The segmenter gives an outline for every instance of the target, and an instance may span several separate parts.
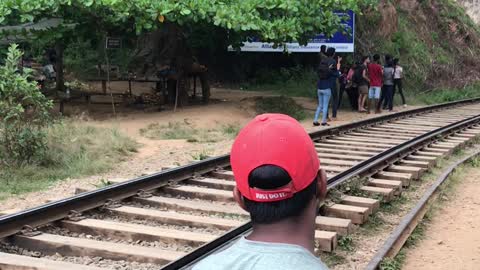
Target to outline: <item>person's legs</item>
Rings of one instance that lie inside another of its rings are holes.
[[[352,87],[344,89],[346,90],[346,91],[350,106],[352,110],[356,107],[357,100],[355,99],[353,91],[354,91],[354,88]]]
[[[394,84],[390,86],[391,90],[391,95],[388,106],[389,110],[391,110],[390,107],[394,108],[393,107],[395,94],[395,84]]]
[[[385,104],[384,106],[386,98],[385,95],[385,89],[384,85],[381,89],[381,92],[379,101],[377,105],[377,111],[382,111],[380,110],[381,108],[385,109]]]
[[[361,109],[360,111],[362,99],[362,95],[359,93],[358,101],[357,104],[358,102],[357,107],[357,109],[360,113]]]
[[[315,114],[313,124],[318,123],[318,121],[319,115],[322,110],[323,102],[323,96],[320,89],[318,89],[317,92],[318,103],[317,108]]]
[[[343,96],[346,89],[345,90],[345,86],[344,84],[340,84],[340,88],[338,97],[338,101],[337,110],[341,107],[343,99]],[[347,93],[348,95],[348,92]]]
[[[375,96],[375,92],[376,88],[375,87],[371,87],[369,88],[368,97],[367,112],[369,115],[372,109],[373,104],[373,100]]]
[[[365,107],[365,103],[368,95],[368,90],[369,92],[368,86],[364,85],[363,86],[359,86],[359,93],[361,97],[360,99],[359,108],[358,107],[359,112],[364,112],[366,111],[364,107]]]
[[[356,111],[357,109],[358,111],[358,100],[359,96],[358,87],[352,87],[352,110]]]
[[[402,79],[398,79],[397,78],[396,83],[398,87],[399,93],[402,99],[402,105],[406,105],[406,102],[405,97],[403,93],[403,86]]]
[[[389,86],[385,86],[386,92],[387,97],[386,98],[389,111],[392,111],[393,109],[393,85],[387,85]]]
[[[332,95],[331,89],[326,89],[324,90],[318,90],[322,92],[322,95],[323,98],[322,103],[323,101],[322,109],[322,125],[325,125],[327,122],[327,117],[328,107],[331,95]]]
[[[335,83],[335,88],[334,86],[332,90],[331,88],[332,107],[332,117],[334,120],[337,116],[338,100],[338,93],[337,88]]]
[[[361,93],[359,93],[358,104],[358,110],[359,112],[363,112],[365,111],[363,106],[364,106],[366,96]]]
[[[381,93],[381,87],[375,87],[375,90],[373,98],[374,98],[373,104],[374,104],[375,109],[375,113],[380,113],[379,106],[380,105],[378,105]]]

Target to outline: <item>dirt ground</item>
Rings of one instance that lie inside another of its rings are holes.
[[[115,108],[115,116],[111,104],[99,104],[91,105],[87,108],[85,104],[77,103],[67,104],[65,108],[66,113],[86,125],[116,128],[141,144],[137,153],[108,173],[77,179],[69,179],[56,183],[48,190],[21,195],[2,202],[0,210],[14,209],[18,210],[33,207],[50,201],[72,196],[76,187],[94,189],[103,180],[115,178],[129,179],[160,171],[163,166],[182,165],[193,162],[195,154],[204,153],[210,156],[216,156],[228,153],[233,139],[227,139],[216,142],[204,143],[191,143],[184,140],[154,140],[143,137],[139,130],[153,123],[166,124],[170,122],[188,122],[196,128],[210,128],[228,124],[244,125],[256,115],[253,101],[256,96],[266,96],[271,94],[263,92],[244,91],[212,88],[212,102],[208,105],[193,105],[177,109],[176,113],[169,109],[161,111],[149,111],[120,107]],[[309,117],[301,123],[308,132],[323,128],[312,126],[313,115],[317,105],[315,100],[306,98],[295,98],[296,101],[304,107]],[[377,116],[373,114],[369,115],[352,112],[348,107],[338,112],[338,120],[330,123],[334,126]],[[343,106],[348,106],[346,100]],[[401,111],[406,108],[396,108]],[[144,87],[146,92],[148,87]]]
[[[449,195],[449,199],[441,209],[435,213],[433,219],[428,224],[424,239],[419,242],[414,248],[408,249],[405,263],[403,269],[407,270],[420,269],[428,270],[449,269],[475,270],[480,268],[480,196],[480,168],[471,168],[464,174],[465,176],[461,183],[455,190],[454,194]]]

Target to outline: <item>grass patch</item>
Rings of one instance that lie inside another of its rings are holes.
[[[240,85],[241,89],[245,90],[260,91],[266,91],[278,93],[278,94],[291,97],[310,97],[315,98],[317,94],[316,91],[316,82],[318,78],[316,72],[311,68],[307,68],[299,65],[294,67],[275,69],[268,68],[260,69],[253,77],[253,79]]]
[[[346,263],[346,258],[338,254],[332,253],[321,253],[320,256],[321,260],[330,268],[335,267],[333,266],[340,265]]]
[[[340,185],[333,189],[329,190],[328,194],[328,198],[333,202],[338,203],[340,203],[342,199],[341,198],[345,195],[364,197],[369,195],[360,189],[365,185],[366,181],[367,183],[368,178],[352,177]]]
[[[71,178],[97,174],[107,171],[122,161],[137,149],[138,144],[115,129],[99,128],[69,122],[57,123],[48,129],[48,151],[44,160],[40,164],[30,165],[26,165],[15,168],[7,168],[3,167],[0,171],[0,201],[11,196],[41,190],[47,188],[58,181]]]
[[[239,132],[241,127],[239,123],[233,123],[221,125],[220,129],[203,129],[195,128],[193,125],[186,122],[169,122],[168,124],[164,125],[157,123],[150,124],[145,128],[140,129],[140,134],[146,138],[160,140],[185,140],[191,143],[211,143],[221,141],[227,139],[233,139]]]
[[[140,129],[140,133],[141,135],[150,139],[175,140],[193,140],[198,131],[188,124],[177,122],[170,122],[166,125],[161,125],[158,123],[154,123],[149,125],[145,128]]]
[[[232,138],[234,138],[237,136],[241,129],[241,127],[239,123],[233,123],[235,124],[230,124],[222,125],[222,132],[223,134],[228,136]]]
[[[300,121],[306,118],[306,114],[304,108],[295,102],[292,98],[284,96],[279,96],[277,97],[261,97],[256,100],[256,110],[258,114],[269,113],[280,113],[288,115]]]
[[[429,105],[434,104],[449,102],[465,99],[480,97],[480,83],[476,83],[471,85],[467,86],[462,89],[451,89],[453,88],[438,89],[434,91],[420,95],[420,100]]]
[[[349,252],[353,252],[355,249],[355,244],[352,237],[348,235],[346,236],[340,236],[338,240],[338,246],[341,250]]]
[[[404,196],[398,196],[393,200],[387,203],[382,203],[380,207],[380,212],[384,213],[388,213],[390,214],[395,212],[402,207],[402,205],[406,204],[409,200],[410,199]],[[413,189],[409,189],[410,192]]]
[[[381,270],[401,270],[404,262],[406,258],[404,251],[400,251],[398,255],[394,258],[386,258],[381,262],[380,267]]]
[[[377,233],[378,228],[384,225],[386,223],[385,222],[380,216],[381,213],[378,212],[370,216],[367,222],[361,225],[361,228],[365,231],[367,235],[371,235]]]
[[[204,160],[210,157],[208,153],[204,151],[196,153],[195,153],[190,156],[195,160],[199,161]]]

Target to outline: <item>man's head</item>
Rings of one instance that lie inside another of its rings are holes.
[[[369,64],[370,62],[370,57],[368,56],[364,56],[362,59],[362,63],[365,64]]]
[[[399,64],[399,58],[394,58],[393,63],[395,66]]]
[[[321,53],[325,54],[326,53],[326,49],[327,49],[326,45],[321,45],[320,50]]]
[[[301,125],[291,117],[279,114],[266,114],[255,117],[239,134],[233,145],[231,153],[231,164],[237,186],[233,194],[240,206],[249,212],[254,224],[270,224],[303,216],[306,212],[314,214],[318,201],[324,198],[326,191],[326,177],[324,171],[319,171],[320,163],[312,141]]]
[[[333,58],[335,55],[336,49],[332,47],[329,47],[326,52],[326,56],[331,57]]]
[[[373,59],[375,63],[379,63],[380,59],[380,55],[379,54],[375,54],[373,57]]]
[[[386,63],[392,61],[392,57],[393,58],[390,54],[386,54],[385,57],[385,61]]]

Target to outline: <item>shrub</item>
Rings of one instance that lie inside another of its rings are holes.
[[[283,96],[277,97],[261,97],[256,100],[256,110],[258,114],[269,113],[279,113],[288,115],[300,121],[306,118],[306,114],[303,108],[298,104],[292,98]]]
[[[14,44],[9,47],[6,59],[4,65],[0,66],[0,144],[1,150],[0,157],[3,162],[9,164],[27,164],[41,158],[46,149],[46,135],[44,129],[50,122],[50,118],[49,111],[53,105],[52,101],[47,99],[40,91],[36,82],[31,80],[31,70],[27,69],[19,70],[19,63],[23,53],[17,48],[18,46]]]

